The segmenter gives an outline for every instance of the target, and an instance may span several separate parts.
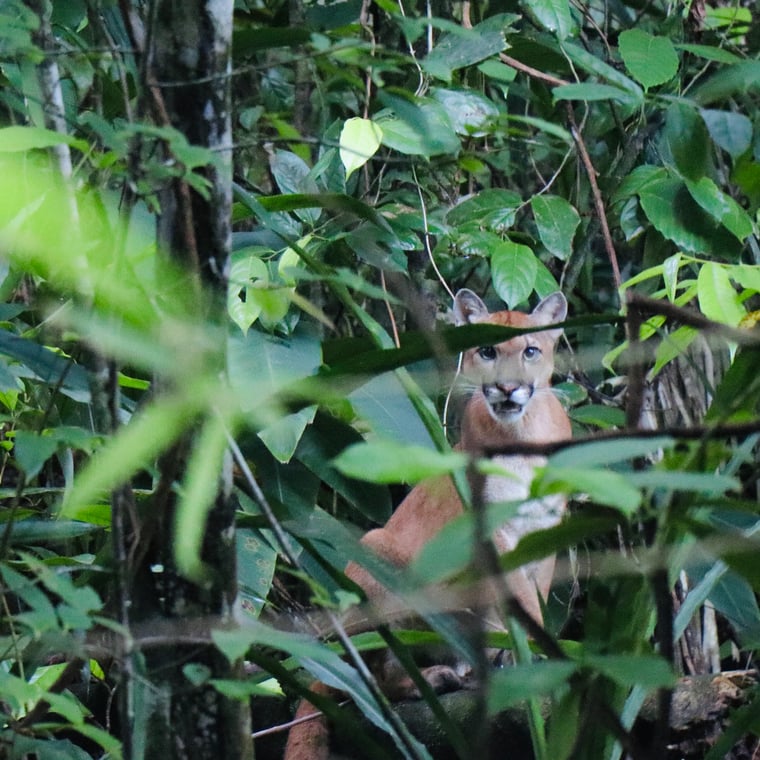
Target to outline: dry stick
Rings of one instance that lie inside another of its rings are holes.
[[[613,241],[607,220],[603,201],[596,177],[596,172],[580,132],[577,126],[572,109],[572,105],[568,102],[567,111],[571,134],[575,143],[590,182],[595,207],[602,231],[606,250],[613,272],[616,290],[620,287],[622,281]],[[546,73],[527,65],[501,52],[500,60],[506,64],[534,78],[555,86],[561,86],[570,84],[570,82]]]
[[[525,64],[514,58],[501,52],[499,56],[502,62],[528,75],[532,78],[539,79],[555,86],[567,85],[571,83],[546,73]]]
[[[616,291],[620,288],[622,281],[616,253],[606,216],[604,204],[596,177],[596,172],[580,132],[576,124],[571,104],[569,102],[567,108],[569,122],[571,126],[571,133],[577,147],[589,180],[597,216],[601,227],[606,251],[612,268]]]
[[[290,721],[265,728],[252,733],[252,739],[258,739],[270,735],[287,731],[297,725],[310,722],[321,717],[323,714],[319,709],[314,712],[301,717],[293,719]],[[339,708],[349,704],[351,700],[345,700],[337,703]]]

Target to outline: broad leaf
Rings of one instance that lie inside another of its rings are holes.
[[[692,197],[699,205],[741,241],[745,240],[754,230],[752,220],[745,210],[732,198],[720,190],[716,184],[708,177],[702,177],[696,182],[687,181],[687,186]]]
[[[698,298],[701,311],[710,319],[737,327],[746,313],[745,308],[740,303],[738,294],[731,282],[728,270],[719,264],[711,262],[707,262],[702,265],[698,277]]]
[[[537,258],[531,249],[526,246],[504,240],[493,252],[491,256],[491,274],[494,288],[501,299],[506,303],[509,308],[515,308],[528,299],[535,286],[537,270]]]
[[[487,706],[489,714],[495,714],[510,706],[532,698],[547,695],[560,689],[577,670],[578,666],[575,662],[569,661],[547,660],[524,665],[518,665],[496,671],[492,676],[487,697]]]
[[[492,101],[474,90],[460,90],[436,88],[431,91],[432,97],[444,107],[449,115],[455,133],[466,136],[482,137],[489,133],[486,127],[499,116],[499,111]]]
[[[346,476],[378,483],[388,483],[403,482],[413,484],[431,476],[448,474],[467,465],[467,457],[460,452],[440,453],[431,449],[407,445],[391,440],[379,440],[353,445],[341,453],[334,461],[335,467]]]
[[[567,260],[572,252],[573,237],[580,222],[580,216],[574,207],[562,197],[550,195],[539,195],[532,198],[531,205],[538,229],[540,239],[549,251],[561,260]]]
[[[663,84],[673,78],[677,72],[679,63],[678,57],[670,38],[652,35],[640,29],[626,29],[619,35],[619,42],[620,54],[629,72],[647,89],[657,85]]]
[[[751,120],[744,114],[731,111],[708,109],[701,109],[700,113],[707,127],[710,136],[717,145],[730,154],[733,159],[737,159],[749,149],[752,142],[753,128]]]
[[[575,34],[576,26],[572,17],[568,0],[529,0],[531,1],[522,3],[527,13],[535,18],[542,27],[548,31],[556,34],[557,39],[562,40]]]
[[[362,167],[376,152],[380,146],[382,139],[382,128],[370,119],[355,117],[346,121],[340,134],[340,158],[346,170],[346,179],[348,179],[354,171]]]

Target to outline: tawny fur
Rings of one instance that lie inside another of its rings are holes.
[[[463,372],[476,389],[464,409],[459,449],[476,456],[490,449],[517,442],[544,443],[567,439],[572,435],[569,420],[561,404],[550,389],[555,346],[562,330],[552,329],[516,337],[495,346],[468,350],[464,356]],[[430,479],[414,488],[383,527],[368,532],[361,542],[391,564],[404,568],[417,556],[428,541],[464,510],[450,477]],[[472,485],[487,503],[523,500],[516,516],[494,532],[493,540],[499,554],[512,550],[523,535],[558,523],[566,506],[562,496],[533,500],[527,498],[535,468],[545,463],[541,456],[510,456],[495,458],[512,476],[489,476]],[[559,292],[545,298],[531,314],[512,311],[489,313],[480,298],[469,290],[459,291],[453,307],[458,323],[489,323],[518,327],[538,327],[565,321],[567,302]],[[514,571],[507,576],[508,589],[534,619],[542,623],[541,600],[548,596],[554,568],[554,556]],[[329,756],[326,721],[318,719],[294,726],[289,735],[284,760],[324,760]],[[350,562],[345,574],[359,585],[376,611],[391,606],[391,594],[362,567]],[[391,673],[378,673],[378,679],[391,698],[416,696],[416,689],[404,674],[390,667]],[[457,687],[460,681],[454,669],[443,665],[424,669],[423,674],[437,692]],[[301,717],[315,711],[309,703],[303,700],[295,717]],[[324,694],[330,691],[320,683],[314,687]]]

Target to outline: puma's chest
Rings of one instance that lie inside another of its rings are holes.
[[[560,522],[565,506],[565,499],[560,495],[547,496],[540,499],[528,499],[531,484],[537,467],[543,466],[546,462],[545,457],[496,456],[493,461],[505,470],[505,475],[495,474],[486,476],[482,488],[482,498],[485,505],[508,502],[517,502],[509,518],[495,530],[494,539],[500,552],[512,550],[522,537],[531,532],[552,527]]]

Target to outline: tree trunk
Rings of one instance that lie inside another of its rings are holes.
[[[201,586],[180,575],[174,561],[176,496],[174,484],[183,479],[193,441],[192,426],[158,461],[158,480],[148,507],[140,517],[128,492],[114,495],[116,555],[122,567],[122,622],[128,622],[135,644],[125,664],[122,716],[125,758],[190,758],[194,760],[251,758],[253,754],[247,704],[225,698],[209,684],[209,678],[228,679],[240,676],[240,668],[231,664],[210,642],[209,630],[231,621],[237,591],[235,559],[234,514],[229,478],[220,473],[217,496],[206,521],[201,560],[212,572]],[[144,31],[134,17],[124,13],[133,41],[141,52],[142,91],[140,120],[180,131],[191,146],[213,150],[213,161],[194,173],[208,180],[208,191],[200,193],[188,182],[186,162],[169,132],[159,147],[161,163],[176,173],[157,187],[159,210],[157,241],[160,252],[177,275],[168,277],[162,294],[171,310],[174,297],[204,320],[214,322],[222,317],[230,242],[231,190],[230,58],[233,0],[156,0],[150,4]],[[157,393],[168,391],[157,378]],[[138,522],[130,535],[130,520]]]

